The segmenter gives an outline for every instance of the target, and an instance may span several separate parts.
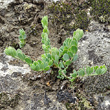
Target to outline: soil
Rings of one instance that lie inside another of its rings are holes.
[[[13,72],[9,71],[10,73],[4,76],[0,75],[0,110],[110,110],[110,99],[109,101],[110,93],[110,69],[109,71],[110,63],[110,57],[109,59],[110,53],[110,25],[98,23],[92,19],[84,31],[85,31],[83,38],[79,42],[79,49],[78,51],[79,59],[68,68],[68,73],[74,69],[78,70],[78,69],[82,67],[98,65],[106,65],[108,69],[107,73],[101,76],[94,77],[78,78],[71,84],[67,79],[63,80],[57,79],[58,70],[56,68],[52,74],[48,71],[47,73],[37,72],[28,69],[30,67],[25,67],[28,71],[28,72],[24,74],[22,68],[23,70],[25,62],[19,61],[15,59],[8,60],[10,59],[4,53],[4,49],[10,45],[16,49],[20,48],[18,43],[19,41],[18,37],[19,35],[19,29],[24,29],[27,35],[26,44],[22,49],[23,52],[34,60],[38,60],[43,52],[41,41],[41,34],[43,29],[41,24],[41,20],[43,16],[48,15],[49,19],[49,37],[52,46],[59,48],[62,44],[65,39],[69,37],[72,37],[72,33],[74,29],[67,27],[71,30],[66,30],[63,24],[53,22],[52,18],[52,14],[48,7],[52,5],[52,2],[48,1],[43,1],[27,0],[21,1],[23,0],[15,0],[7,5],[5,8],[1,7],[0,10],[0,62],[4,65],[1,69],[1,71],[7,71],[9,66],[9,65],[16,66],[21,67],[21,71],[15,71]],[[79,2],[80,5],[85,1],[81,0]],[[69,2],[65,0],[65,3],[71,3],[69,0]],[[71,24],[73,22],[72,20],[68,22]],[[7,67],[5,65],[9,64]]]

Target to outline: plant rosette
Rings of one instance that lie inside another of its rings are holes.
[[[83,36],[83,30],[79,29],[78,28],[75,32],[74,30],[73,37],[71,38],[66,38],[66,39],[63,43],[63,44],[59,49],[51,46],[50,41],[48,37],[49,33],[48,26],[48,17],[46,16],[44,16],[41,21],[43,27],[43,31],[41,35],[42,39],[41,41],[42,43],[42,47],[45,53],[41,55],[41,60],[34,61],[29,57],[24,54],[20,49],[15,50],[13,47],[7,47],[4,51],[6,55],[9,55],[13,57],[21,60],[25,62],[29,65],[32,70],[37,71],[46,71],[50,70],[53,66],[59,69],[57,78],[64,79],[70,79],[68,80],[72,82],[78,77],[90,76],[97,75],[101,75],[105,73],[106,73],[107,69],[105,65],[99,66],[95,66],[91,67],[87,66],[86,68],[81,68],[77,71],[75,70],[74,69],[72,73],[70,73],[70,76],[67,76],[67,71],[68,67],[72,62],[76,61],[78,57],[77,53],[78,49],[78,42]],[[24,30],[20,30],[20,34],[19,38],[20,40],[20,44],[19,42],[20,47],[23,47],[25,45],[25,41],[26,37],[25,32]]]

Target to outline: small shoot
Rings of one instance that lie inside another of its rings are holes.
[[[19,32],[20,35],[19,38],[20,43],[19,41],[20,48],[24,47],[26,43],[25,41],[26,37],[25,31],[22,29],[20,29]]]

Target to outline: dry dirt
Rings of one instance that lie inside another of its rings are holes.
[[[109,92],[110,88],[110,74],[108,69],[106,76],[92,77],[82,79],[78,78],[73,85],[67,80],[62,81],[56,78],[57,74],[57,70],[54,70],[55,75],[48,74],[44,74],[37,72],[31,71],[31,74],[27,73],[28,74],[23,74],[19,72],[14,72],[10,75],[6,75],[5,77],[1,76],[0,79],[0,110],[110,110],[110,102],[109,98],[110,96]],[[18,42],[19,30],[23,28],[25,30],[27,37],[25,47],[21,49],[25,54],[29,56],[34,60],[38,60],[43,52],[42,48],[41,39],[42,28],[41,21],[42,17],[46,15],[50,16],[51,13],[49,13],[48,8],[52,3],[50,2],[42,2],[44,1],[37,2],[26,0],[23,3],[22,0],[16,0],[9,4],[7,8],[1,8],[0,11],[0,52],[3,53],[5,48],[9,46],[12,46],[17,49],[19,48]],[[89,32],[85,32],[84,36],[79,43],[79,60],[72,65],[71,64],[70,70],[74,68],[78,69],[87,65],[100,65],[105,64],[109,69],[110,65],[110,57],[109,59],[110,53],[110,32],[109,28],[108,31],[104,30],[107,27],[103,24],[100,24],[94,21],[90,23],[88,28]],[[72,35],[67,33],[63,26],[54,26],[58,24],[53,24],[50,18],[49,21],[49,32],[50,32],[49,36],[52,46],[59,48],[67,37],[72,37]],[[8,64],[23,67],[24,62],[16,60],[12,60]],[[5,55],[1,54],[0,57],[0,62],[5,61],[7,60]],[[109,105],[105,105],[106,101],[108,101]],[[99,83],[103,81],[105,83]]]

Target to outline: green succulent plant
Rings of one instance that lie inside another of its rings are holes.
[[[39,71],[47,71],[53,67],[53,66],[59,69],[58,72],[59,73],[57,77],[57,78],[64,79],[64,78],[68,79],[72,82],[78,77],[91,76],[96,75],[100,75],[104,74],[107,70],[106,66],[105,65],[101,66],[95,66],[91,67],[87,66],[86,68],[82,68],[77,71],[75,70],[72,71],[74,72],[69,75],[71,76],[66,75],[68,67],[72,62],[76,61],[78,57],[77,53],[78,49],[78,41],[82,38],[83,34],[83,30],[79,29],[78,28],[75,32],[74,30],[73,36],[72,38],[68,38],[64,41],[62,46],[58,49],[59,48],[53,47],[51,46],[50,41],[48,37],[49,33],[48,26],[48,17],[46,16],[44,16],[41,22],[43,27],[43,31],[41,35],[42,39],[42,47],[45,53],[41,55],[41,60],[34,61],[29,57],[24,54],[20,49],[15,50],[13,47],[7,47],[4,51],[6,55],[9,55],[13,57],[21,60],[25,62],[30,66],[32,70]],[[20,32],[24,34],[21,35],[25,35],[25,34],[22,29]]]
[[[26,37],[25,31],[22,29],[19,30],[20,36],[19,37],[20,43],[19,41],[20,48],[24,47],[26,43],[25,41]]]

